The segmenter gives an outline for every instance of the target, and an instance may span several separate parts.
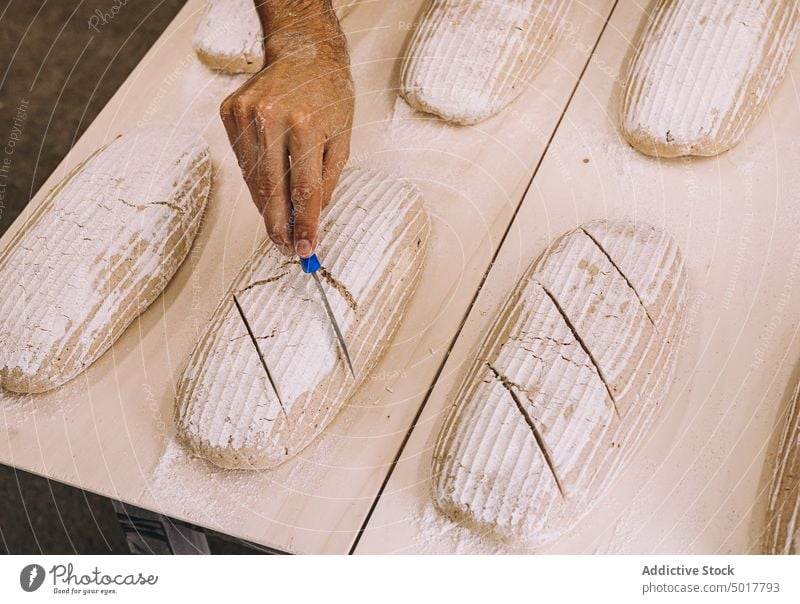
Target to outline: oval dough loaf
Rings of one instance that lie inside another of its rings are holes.
[[[667,393],[675,368],[675,352],[683,326],[686,274],[678,248],[668,235],[648,225],[596,221],[568,233],[551,244],[512,293],[495,322],[445,422],[435,448],[433,464],[433,499],[439,510],[458,522],[505,541],[535,546],[552,541],[576,524],[613,480],[647,434],[656,409]]]
[[[413,108],[438,115],[445,120],[461,124],[473,124],[488,118],[502,110],[518,96],[543,65],[556,41],[559,28],[569,9],[570,0],[471,0],[432,0],[424,18],[415,32],[402,67],[401,94]]]
[[[778,451],[768,503],[767,528],[764,534],[764,554],[800,554],[800,386],[798,386],[792,399]]]
[[[661,0],[641,39],[637,52],[630,63],[621,105],[622,133],[631,145],[645,154],[664,157],[716,155],[736,145],[752,125],[783,76],[798,36],[798,8],[796,0],[679,0],[669,1]]]
[[[263,67],[262,27],[253,0],[209,0],[204,7],[193,36],[193,46],[200,60],[210,68],[228,73],[255,73]],[[332,5],[339,19],[343,19],[360,0],[333,0]]]
[[[335,201],[323,221],[321,279],[351,355],[356,374],[355,381],[345,363],[313,278],[301,272],[298,262],[287,259],[268,240],[251,257],[233,283],[193,353],[179,383],[176,419],[178,439],[188,448],[217,465],[225,468],[258,469],[275,467],[298,453],[322,432],[370,372],[387,347],[416,286],[422,267],[429,227],[419,190],[408,182],[373,170],[351,169],[345,172],[334,195]],[[279,390],[285,409],[281,408],[233,301],[233,294],[239,300]]]
[[[79,374],[103,354],[132,322],[160,294],[186,256],[198,230],[210,190],[211,172],[207,143],[196,133],[185,129],[160,126],[135,129],[99,151],[52,190],[41,205],[13,239],[0,258],[0,386],[19,394],[41,392],[56,388]]]

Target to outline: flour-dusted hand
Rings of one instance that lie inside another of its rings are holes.
[[[328,0],[255,0],[264,33],[265,66],[233,94],[224,100],[221,106],[221,116],[254,202],[264,219],[269,237],[288,255],[311,256],[317,246],[320,213],[329,202],[348,157],[354,105],[354,95],[346,41]],[[293,231],[291,225],[292,207],[294,211]]]

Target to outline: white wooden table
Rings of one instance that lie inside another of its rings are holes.
[[[645,219],[672,232],[683,247],[691,278],[690,333],[683,347],[677,380],[645,447],[590,517],[544,552],[747,552],[758,543],[768,478],[764,461],[775,448],[776,421],[787,399],[800,346],[797,330],[800,313],[800,202],[800,144],[792,139],[800,124],[800,52],[766,113],[741,146],[716,159],[660,162],[638,155],[620,139],[616,127],[620,77],[648,4],[633,0],[576,0],[564,36],[547,66],[523,95],[503,114],[471,128],[454,128],[412,111],[396,96],[400,59],[425,0],[364,0],[342,23],[350,41],[358,95],[351,164],[387,169],[415,181],[424,193],[433,228],[423,279],[389,352],[328,430],[296,459],[275,470],[257,473],[221,471],[187,455],[172,442],[175,384],[191,348],[233,275],[264,236],[218,118],[217,104],[245,79],[208,72],[195,57],[189,41],[203,1],[190,0],[3,238],[3,246],[53,185],[95,147],[141,123],[193,124],[211,144],[215,173],[210,211],[192,253],[164,293],[87,373],[55,392],[26,399],[0,393],[0,462],[279,550],[302,553],[496,551],[499,547],[439,518],[429,504],[430,453],[443,415],[491,318],[522,273],[550,239],[586,220],[602,217]]]

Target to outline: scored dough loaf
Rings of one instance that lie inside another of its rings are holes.
[[[784,427],[773,472],[773,478],[768,501],[767,522],[763,540],[763,549],[765,554],[800,554],[800,384],[794,392]]]
[[[255,73],[263,67],[262,27],[255,8],[254,0],[209,0],[203,10],[193,35],[193,48],[203,63],[212,69],[230,73]],[[360,0],[332,0],[332,6],[339,19],[343,19]]]
[[[198,134],[190,130],[168,126],[138,128],[122,136],[92,156],[56,186],[0,256],[0,386],[17,393],[35,393],[57,388],[89,367],[160,294],[186,256],[198,230],[210,190],[211,172],[208,146]]]
[[[629,65],[621,103],[621,127],[623,135],[632,146],[645,154],[662,157],[711,156],[724,152],[738,143],[753,124],[784,75],[798,36],[798,8],[796,0],[677,0],[669,1],[661,0],[641,38],[638,48]]]
[[[444,120],[460,124],[474,124],[495,115],[513,101],[526,87],[544,64],[558,37],[559,28],[566,16],[571,0],[471,0],[432,0],[422,21],[414,34],[402,66],[401,94],[413,108],[440,116]]]
[[[179,382],[176,412],[177,437],[184,446],[216,465],[227,468],[260,469],[275,467],[299,453],[324,430],[363,381],[386,349],[414,291],[421,271],[430,227],[419,190],[407,181],[374,170],[346,169],[334,195],[334,201],[322,222],[320,278],[351,355],[357,378],[351,377],[312,276],[302,273],[297,261],[285,258],[268,240],[249,259],[225,296],[196,347]],[[281,407],[232,298],[239,300],[283,401],[285,412]]]
[[[674,375],[677,345],[684,325],[686,274],[678,247],[666,233],[643,224],[596,221],[570,232],[554,241],[528,272],[503,307],[456,398],[437,440],[432,467],[434,503],[441,512],[474,530],[488,533],[501,540],[536,547],[560,537],[585,515],[631,457],[650,429],[656,409],[663,401]]]

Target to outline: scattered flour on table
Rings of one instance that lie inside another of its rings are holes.
[[[424,502],[419,502],[408,521],[412,525],[414,534],[414,551],[421,553],[431,552],[461,554],[536,554],[537,550],[500,542],[485,534],[480,534],[460,525],[437,511],[430,498],[426,497]],[[636,530],[629,526],[625,517],[620,517],[591,543],[582,550],[573,553],[594,554],[612,554],[635,553],[630,551],[630,544],[633,540]],[[540,553],[551,553],[542,549]]]
[[[268,486],[273,492],[277,491],[282,493],[310,497],[318,496],[318,489],[321,478],[336,468],[326,465],[323,461],[332,459],[334,454],[334,441],[323,434],[291,461],[274,470],[268,470],[256,473],[268,481]]]
[[[459,195],[459,201],[469,202],[476,193],[474,187],[465,188],[470,180],[469,175],[480,168],[474,163],[485,137],[473,129],[449,124],[434,116],[413,109],[401,98],[397,97],[392,108],[378,127],[372,140],[381,142],[380,151],[353,155],[350,159],[350,165],[377,168],[411,178],[415,184],[424,188],[427,207],[443,198],[452,203],[454,195]],[[435,193],[429,191],[429,186],[437,186]]]
[[[458,524],[437,511],[430,499],[427,498],[420,508],[418,504],[416,511],[409,520],[413,523],[415,530],[415,545],[417,550],[424,551],[434,548],[438,551],[444,551],[457,554],[505,554],[514,553],[511,548],[487,536],[481,535]]]
[[[640,554],[645,552],[636,552],[630,551],[630,544],[633,542],[637,532],[641,528],[635,528],[630,525],[629,520],[625,515],[612,520],[612,521],[603,533],[598,536],[582,553],[596,555],[614,555],[639,553]]]
[[[241,513],[242,508],[251,509],[255,501],[256,490],[252,488],[251,474],[243,472],[219,469],[188,453],[174,440],[170,439],[147,488],[160,509],[177,509],[182,513],[210,526],[221,527],[227,521]]]
[[[55,420],[57,416],[69,416],[74,408],[80,404],[90,404],[86,396],[86,385],[79,379],[74,379],[54,391],[41,394],[18,394],[7,391],[0,387],[0,430],[4,424],[9,429],[15,429],[26,422],[33,420]]]
[[[454,132],[457,128],[430,114],[415,110],[404,100],[398,96],[395,101],[391,114],[385,122],[386,133],[389,139],[395,143],[429,144],[440,140],[449,132]]]
[[[36,407],[33,403],[31,395],[21,395],[13,394],[4,390],[0,389],[0,417],[2,417],[3,422],[9,429],[13,428],[15,424],[20,424],[33,418],[37,411]]]
[[[591,124],[581,124],[579,132],[576,131],[577,136],[569,137],[563,150],[558,146],[550,147],[554,158],[550,160],[559,163],[559,171],[567,182],[575,180],[576,172],[573,164],[577,159],[586,158],[591,160],[590,169],[610,170],[613,181],[627,199],[651,199],[659,192],[660,180],[658,176],[662,169],[661,164],[656,160],[642,155],[621,138],[617,131]]]
[[[291,493],[303,496],[313,496],[318,478],[329,470],[320,463],[300,456],[294,462],[287,477],[284,469],[258,471],[230,470],[219,468],[190,453],[174,440],[170,439],[153,473],[147,489],[160,509],[178,510],[182,513],[210,526],[224,529],[225,525],[243,513],[253,514],[258,512],[265,497],[288,497]],[[323,438],[316,446],[312,445],[315,459],[326,459],[329,454],[329,447]]]

